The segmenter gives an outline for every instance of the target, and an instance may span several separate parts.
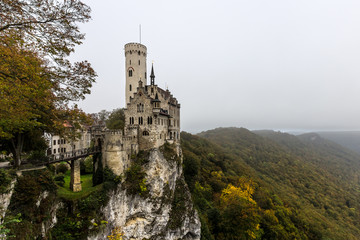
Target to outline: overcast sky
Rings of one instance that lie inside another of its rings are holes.
[[[181,129],[193,133],[218,127],[236,126],[251,129],[297,130],[360,130],[360,0],[352,0],[191,0],[174,1],[168,0],[133,0],[129,1],[109,0],[84,0],[92,9],[92,21],[81,26],[81,30],[87,34],[83,45],[77,47],[72,59],[77,60],[88,59],[98,73],[97,83],[93,86],[92,94],[78,105],[88,113],[124,107],[125,81],[124,45],[129,42],[139,42],[139,23],[142,27],[142,44],[146,45],[148,50],[148,69],[153,61],[157,84],[164,89],[166,85],[181,104]]]

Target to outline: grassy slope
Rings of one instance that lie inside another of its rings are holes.
[[[92,180],[92,174],[81,175],[81,179],[82,191],[78,192],[73,192],[70,188],[70,171],[68,171],[64,176],[65,183],[63,187],[59,186],[57,191],[58,197],[63,198],[69,200],[75,200],[84,198],[88,196],[93,192],[99,190],[102,186],[102,184],[93,187]]]

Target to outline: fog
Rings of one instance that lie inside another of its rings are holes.
[[[292,131],[333,130],[359,130],[360,116],[359,106],[360,100],[360,13],[360,2],[347,0],[304,0],[298,1],[280,0],[216,1],[212,0],[178,1],[152,0],[113,1],[84,0],[91,7],[93,20],[81,26],[81,30],[87,34],[83,45],[77,47],[72,60],[89,60],[99,75],[90,95],[78,105],[87,112],[97,112],[103,109],[110,110],[124,106],[125,65],[123,47],[127,42],[139,42],[139,24],[141,24],[141,43],[148,47],[148,69],[154,60],[155,81],[160,87],[169,89],[181,104],[181,127],[183,131],[197,132],[218,127],[236,126],[251,129],[268,129]]]

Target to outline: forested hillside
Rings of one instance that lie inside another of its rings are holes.
[[[344,131],[340,132],[317,132],[317,134],[326,139],[328,139],[341,145],[354,151],[358,153],[360,153],[360,131]]]
[[[357,239],[360,234],[360,193],[359,182],[360,156],[315,134],[307,134],[299,136],[269,131],[259,131],[254,133],[242,128],[221,128],[205,132],[196,136],[186,133],[182,133],[182,145],[184,157],[184,169],[185,177],[191,191],[202,221],[202,239]]]

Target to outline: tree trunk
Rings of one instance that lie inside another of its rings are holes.
[[[11,151],[13,155],[14,161],[14,167],[16,168],[20,167],[21,163],[21,155],[24,142],[24,135],[21,133],[17,133],[13,139],[11,139]]]

